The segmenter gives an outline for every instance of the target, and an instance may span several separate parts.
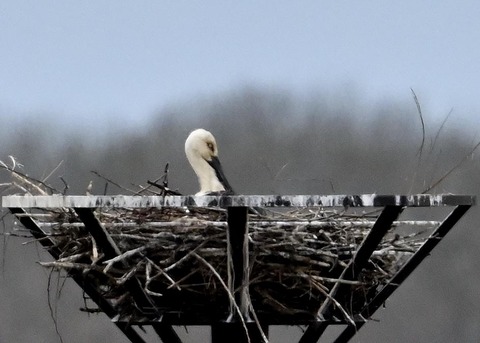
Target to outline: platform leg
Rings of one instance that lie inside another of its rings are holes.
[[[228,284],[230,291],[234,296],[236,305],[240,308],[241,314],[245,321],[249,321],[249,311],[250,301],[248,292],[249,278],[249,262],[248,239],[248,207],[229,207],[228,212],[227,251],[229,272],[228,273]],[[236,311],[233,304],[230,305],[230,317],[227,321],[238,320],[238,311]]]
[[[241,323],[218,323],[220,324],[213,325],[211,330],[212,343],[247,343],[248,341],[245,330]],[[253,322],[248,322],[250,323],[246,323],[247,328],[249,337],[251,343],[264,343],[262,335],[258,329],[257,324]],[[268,326],[262,326],[262,330],[266,337],[268,337]]]

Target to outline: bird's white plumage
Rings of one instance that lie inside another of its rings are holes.
[[[190,133],[185,143],[185,152],[188,160],[196,174],[200,185],[200,191],[195,195],[203,195],[214,192],[220,192],[225,191],[225,187],[218,178],[215,170],[209,163],[213,159],[218,157],[218,150],[215,138],[209,131],[202,129],[196,129]]]

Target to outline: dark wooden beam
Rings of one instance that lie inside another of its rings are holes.
[[[383,210],[368,234],[363,241],[352,259],[340,275],[339,279],[352,281],[356,280],[364,268],[367,264],[369,259],[374,251],[390,228],[392,224],[404,209],[400,206],[386,206]],[[344,284],[337,282],[330,292],[328,297],[324,301],[318,311],[318,317],[321,319],[330,317],[334,298],[341,303],[343,303],[350,290],[350,285]],[[298,343],[314,343],[318,341],[325,330],[328,326],[328,321],[320,321],[311,325],[310,324]]]
[[[240,308],[241,314],[245,321],[249,319],[249,309],[250,301],[248,292],[249,278],[249,261],[248,238],[248,207],[228,207],[227,251],[229,274],[229,278],[228,283],[230,288],[230,292],[234,295],[236,305]],[[238,319],[238,313],[234,308],[233,304],[230,305],[231,319]]]
[[[121,254],[121,252],[107,231],[95,215],[93,209],[85,208],[74,208],[75,211],[84,224],[87,231],[91,234],[100,250],[104,255],[104,259],[108,260],[116,257]],[[150,309],[154,310],[155,306],[153,302],[150,298],[144,291],[139,280],[135,276],[125,282],[125,286],[129,291],[137,304],[139,309],[145,310],[146,309]],[[122,261],[122,265],[126,265],[126,262]]]
[[[265,343],[262,333],[268,338],[268,325],[263,325],[261,333],[257,324],[251,320],[249,311],[251,302],[248,290],[249,284],[249,259],[248,236],[248,207],[241,207],[228,207],[227,251],[229,275],[228,285],[234,301],[231,300],[230,309],[230,315],[225,322],[213,324],[211,328],[212,339],[212,343],[245,343],[250,341],[252,343]],[[237,308],[241,310],[239,314]]]
[[[86,229],[92,236],[95,239],[96,243],[104,254],[106,259],[111,259],[121,254],[121,252],[107,231],[95,215],[93,209],[85,208],[73,208],[79,217],[84,224]],[[145,292],[138,278],[132,277],[125,282],[125,286],[128,290],[137,305],[137,307],[147,315],[153,315],[159,317],[161,315],[156,308],[155,304]],[[171,325],[165,324],[154,326],[155,330],[161,339],[166,339],[165,343],[176,342],[181,342]],[[125,262],[122,262],[125,266]]]
[[[93,209],[87,208],[74,208],[75,211],[80,219],[84,224],[86,229],[92,236],[97,244],[101,249],[104,254],[106,259],[111,259],[121,254],[121,252],[111,237],[98,219],[95,215]]]
[[[430,236],[417,251],[393,277],[361,311],[361,316],[366,319],[370,318],[382,305],[391,295],[408,277],[429,254],[469,209],[471,206],[462,205],[457,207],[453,210],[436,230],[434,230]],[[358,322],[355,326],[351,325],[344,329],[334,342],[337,343],[345,343],[349,341],[366,322]]]
[[[182,343],[182,342],[171,325],[163,323],[156,323],[152,325],[154,330],[157,334],[163,343]]]
[[[212,325],[211,332],[211,343],[247,343],[249,338],[251,343],[266,343],[263,338],[258,328],[257,323],[251,322],[246,323],[247,330],[248,334],[248,339],[245,329],[241,323],[235,322],[229,323],[225,322],[223,323],[219,323]],[[262,326],[262,330],[266,337],[268,337],[268,326]]]
[[[89,281],[87,276],[82,275],[82,273],[72,269],[68,274],[83,290],[98,307],[111,319],[117,315],[111,304],[107,301]],[[54,259],[58,259],[60,255],[60,251],[51,239],[30,216],[17,216],[18,219],[24,227],[28,229],[31,233],[50,254]],[[125,323],[115,322],[116,325],[132,343],[146,343],[142,337],[129,325]],[[12,214],[26,215],[28,213],[21,208],[8,208]]]

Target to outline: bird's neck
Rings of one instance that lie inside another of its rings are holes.
[[[189,159],[190,163],[198,178],[200,186],[200,191],[195,195],[203,195],[208,193],[215,192],[225,191],[224,187],[218,179],[216,175],[215,171],[203,158],[199,158],[191,157]]]

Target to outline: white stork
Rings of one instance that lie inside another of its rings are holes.
[[[190,133],[185,143],[185,152],[189,162],[197,175],[200,186],[200,191],[195,195],[206,195],[212,193],[224,192],[228,194],[232,194],[234,193],[223,172],[222,167],[218,158],[218,150],[215,138],[209,131],[202,129],[196,129]]]

